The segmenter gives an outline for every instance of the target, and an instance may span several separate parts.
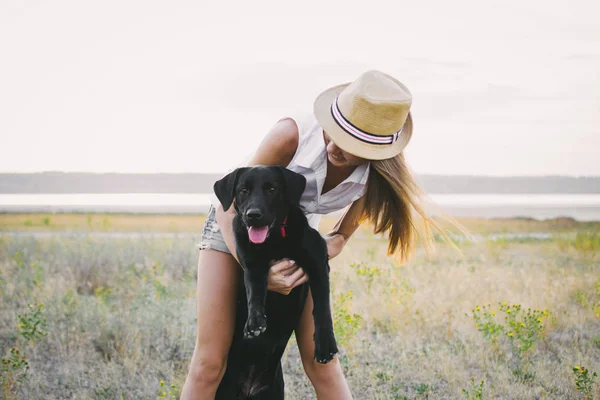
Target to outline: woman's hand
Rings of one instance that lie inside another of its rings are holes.
[[[272,264],[268,274],[267,281],[268,285],[266,289],[286,295],[289,294],[293,288],[308,281],[308,276],[301,267],[297,266],[293,260],[284,259],[276,261]],[[338,255],[342,250],[347,240],[345,236],[340,233],[324,237],[327,245],[328,257],[330,259]]]
[[[306,282],[308,282],[308,276],[303,269],[296,265],[294,260],[283,259],[285,260],[274,261],[269,270],[267,280],[267,289],[281,294],[288,295],[293,288]]]
[[[345,236],[341,234],[337,233],[330,236],[325,236],[324,238],[326,242],[329,259],[336,257],[342,250],[347,240]]]

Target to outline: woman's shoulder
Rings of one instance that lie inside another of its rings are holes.
[[[288,165],[300,155],[305,153],[305,149],[310,149],[314,148],[314,127],[311,127],[311,115],[303,113],[291,113],[278,120],[265,137],[253,155],[249,160],[250,164],[267,164],[274,163],[278,165]]]
[[[283,153],[292,157],[299,145],[299,129],[292,119],[286,118],[282,118],[274,125],[267,136],[267,140],[271,143],[271,150],[274,151]]]
[[[280,120],[280,122],[284,120],[294,124],[300,137],[310,134],[314,127],[318,125],[317,121],[314,115],[314,113],[303,110],[294,110]]]

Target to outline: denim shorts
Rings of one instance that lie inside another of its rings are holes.
[[[219,251],[224,253],[231,254],[224,240],[219,227],[216,221],[216,210],[211,204],[204,225],[200,242],[196,246],[201,250],[210,249]]]

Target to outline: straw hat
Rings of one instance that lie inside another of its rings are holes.
[[[338,147],[347,152],[356,156],[372,160],[380,160],[394,157],[406,147],[412,135],[413,126],[410,111],[412,96],[407,87],[392,77],[380,71],[369,71],[364,73],[353,82],[333,87],[321,93],[314,102],[314,113],[318,122]]]

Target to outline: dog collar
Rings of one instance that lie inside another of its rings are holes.
[[[285,238],[286,236],[287,218],[287,216],[286,216],[281,226],[280,230],[282,238]]]

